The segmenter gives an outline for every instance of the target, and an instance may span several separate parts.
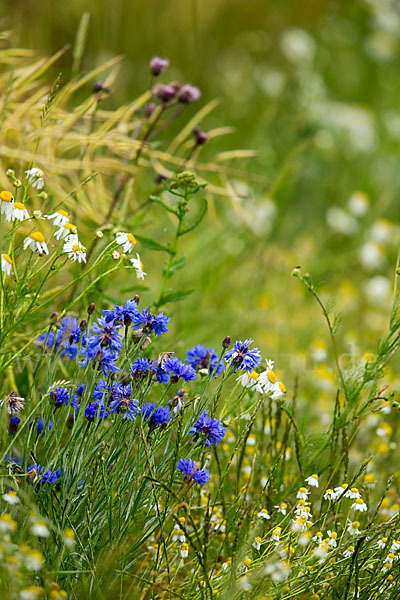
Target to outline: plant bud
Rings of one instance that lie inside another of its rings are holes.
[[[231,343],[231,339],[229,335],[227,336],[226,336],[222,342],[222,344],[223,348],[227,348],[229,347]]]
[[[87,326],[87,321],[86,319],[82,319],[80,322],[79,327],[82,332],[86,330]]]
[[[51,323],[55,323],[56,322],[58,317],[58,313],[57,312],[53,312],[50,316],[49,320],[50,320]]]
[[[140,299],[139,295],[135,295],[133,299],[133,300],[138,306]]]
[[[95,305],[94,303],[90,303],[87,309],[88,314],[91,315],[94,313],[95,309]]]

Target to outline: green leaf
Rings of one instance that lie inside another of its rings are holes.
[[[183,268],[186,264],[186,256],[183,256],[179,258],[174,260],[173,261],[171,265],[170,265],[168,274],[168,278],[170,278],[179,270]]]
[[[206,198],[204,198],[203,205],[203,206],[197,218],[196,219],[193,224],[189,225],[179,233],[180,236],[184,235],[195,229],[200,223],[204,217],[207,211],[208,205]]]
[[[160,244],[156,241],[151,238],[145,237],[141,235],[135,233],[135,237],[144,247],[158,251],[164,251],[168,253],[169,254],[171,254],[171,250],[167,247]]]
[[[181,290],[168,293],[164,295],[163,295],[158,304],[158,306],[171,302],[175,302],[183,300],[183,299],[191,294],[194,290],[192,289],[190,290]]]

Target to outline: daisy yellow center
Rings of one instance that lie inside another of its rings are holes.
[[[306,493],[307,492],[306,488],[302,487],[298,490],[302,493]]]
[[[352,525],[354,528],[358,528],[360,526],[360,522],[356,521],[352,523]]]
[[[255,380],[257,380],[259,376],[257,372],[253,371],[246,374],[252,379]]]
[[[69,218],[70,216],[67,212],[62,209],[60,209],[56,212],[61,215],[65,217]]]
[[[276,376],[272,370],[269,370],[267,374],[267,376],[270,382],[274,384],[277,380]]]
[[[78,232],[76,226],[70,223],[68,223],[63,226],[63,227],[68,230],[73,232],[74,233]]]
[[[136,245],[136,240],[134,236],[132,235],[134,234],[128,233],[127,236],[128,241],[133,245]]]
[[[337,539],[337,533],[333,531],[331,533],[331,538],[336,539]]]
[[[5,202],[9,202],[13,201],[13,196],[11,192],[7,191],[2,191],[0,194],[0,199]]]
[[[363,499],[359,498],[357,500],[356,498],[356,503],[358,504],[362,504],[364,503]]]
[[[285,392],[287,391],[285,386],[283,383],[284,382],[279,382],[278,384],[280,389],[283,393],[287,393]],[[315,477],[314,475],[313,477]]]
[[[243,564],[247,567],[249,567],[250,566],[252,561],[251,560],[250,558],[246,558],[245,560],[244,558]]]
[[[319,480],[317,479],[319,478],[317,474],[312,474],[312,478]]]
[[[43,243],[44,241],[44,237],[42,233],[38,231],[37,231],[30,234],[30,238],[35,241],[39,243]]]
[[[8,254],[3,254],[2,256],[4,260],[10,264],[12,264],[12,260]]]
[[[15,202],[14,205],[15,208],[18,209],[23,210],[25,209],[25,205],[24,204],[19,202]]]
[[[72,247],[72,252],[77,253],[81,251],[81,249],[79,245],[75,244]]]

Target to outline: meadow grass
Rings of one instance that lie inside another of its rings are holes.
[[[379,249],[393,272],[393,303],[382,279],[369,287],[363,315],[357,317],[361,301],[354,281],[344,281],[336,292],[344,317],[327,296],[336,279],[321,288],[277,241],[266,248],[263,227],[276,217],[271,199],[243,204],[249,184],[264,185],[263,177],[246,176],[235,161],[251,159],[253,151],[226,150],[202,161],[203,147],[230,130],[224,125],[205,132],[202,127],[217,103],[199,101],[197,88],[157,83],[166,76],[149,71],[149,89],[127,104],[112,108],[108,102],[118,77],[119,57],[84,74],[80,71],[88,23],[84,16],[76,36],[71,78],[47,76],[64,50],[47,59],[8,45],[2,49],[0,154],[2,259],[0,313],[0,371],[2,412],[0,587],[3,598],[202,599],[396,598],[399,550],[399,487],[395,437],[398,420],[397,379],[393,363],[400,339],[400,323],[395,256],[396,228],[375,214],[365,216],[368,199],[364,193],[353,193],[349,208],[330,211],[327,224],[337,233],[328,251],[332,268],[338,243],[351,246],[358,228],[371,238],[361,257],[370,265]],[[313,245],[299,235],[297,242],[312,266],[327,244]],[[282,185],[298,154],[295,148],[274,178],[271,195]],[[287,278],[285,286],[273,286],[281,270]],[[323,255],[316,267],[318,279],[325,272]],[[272,277],[268,294],[259,279]],[[252,257],[260,269],[249,273]],[[366,342],[375,352],[360,352]]]

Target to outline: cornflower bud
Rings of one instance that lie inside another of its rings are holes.
[[[49,319],[51,323],[55,323],[56,322],[58,317],[58,313],[57,312],[53,312],[53,314],[52,312]]]
[[[135,295],[133,299],[134,301],[134,303],[135,301],[138,306],[140,299],[139,295]]]
[[[88,314],[91,315],[94,313],[95,309],[95,305],[94,303],[90,303],[87,309]]]
[[[227,336],[226,336],[222,342],[222,344],[223,348],[227,348],[229,347],[231,343],[231,339],[229,335]]]
[[[79,324],[79,327],[82,332],[86,330],[87,326],[87,321],[86,319],[82,319]]]

